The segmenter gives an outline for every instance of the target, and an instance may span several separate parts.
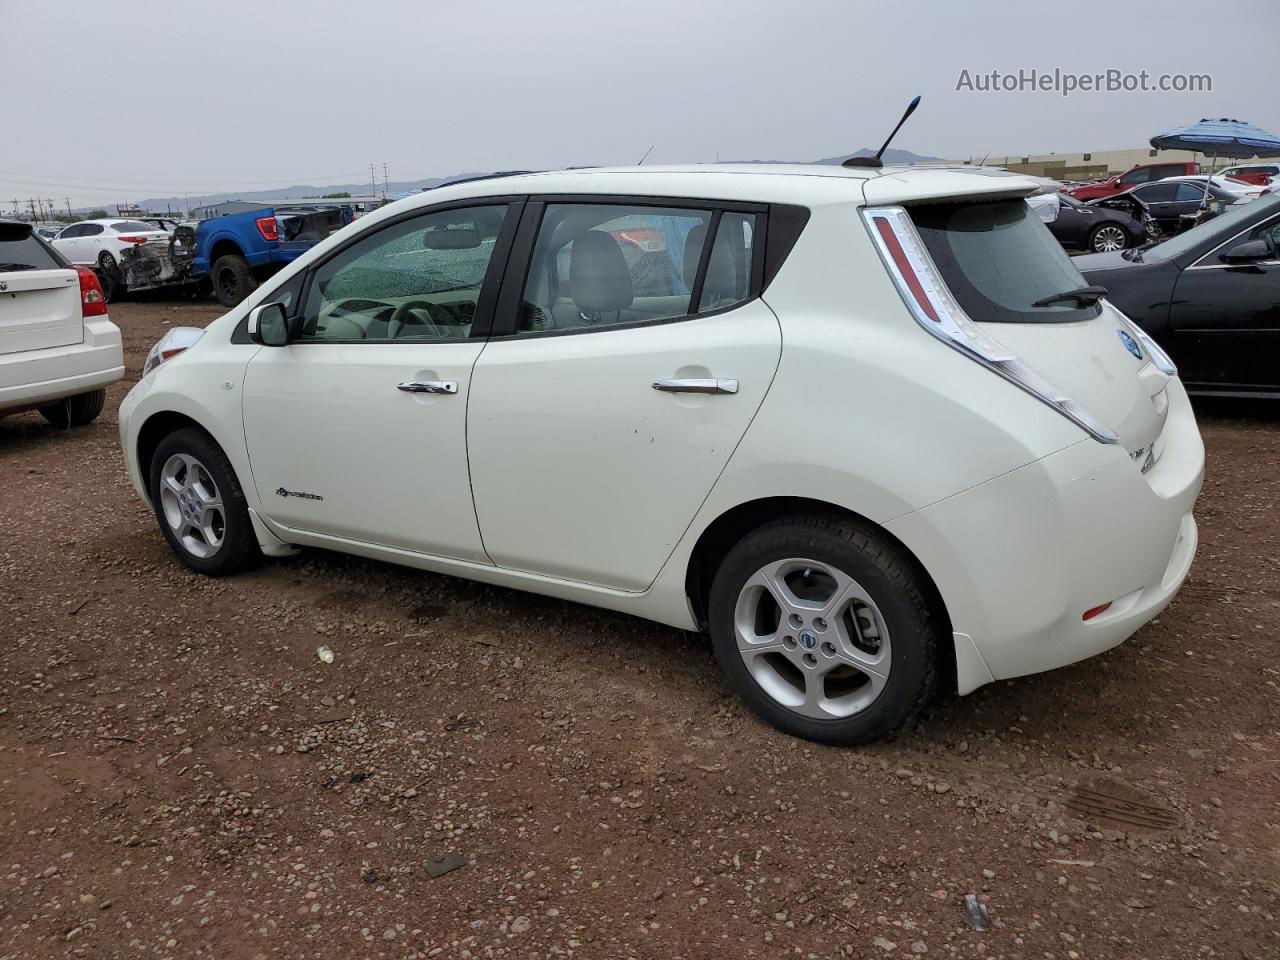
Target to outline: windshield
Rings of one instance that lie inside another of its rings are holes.
[[[1023,199],[929,204],[908,207],[912,219],[936,265],[959,304],[973,320],[985,322],[1065,322],[1095,318],[1101,307],[1068,297],[1056,299],[1059,295],[1078,290],[1089,285],[1051,234]]]
[[[61,269],[63,265],[41,239],[25,224],[15,224],[0,223],[0,273],[39,269]]]
[[[1247,221],[1256,215],[1261,219],[1280,210],[1280,194],[1246,203],[1233,204],[1221,215],[1149,248],[1142,249],[1142,259],[1147,261],[1170,260],[1199,247],[1203,244],[1211,245],[1225,241],[1241,229]]]

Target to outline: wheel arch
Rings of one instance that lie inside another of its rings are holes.
[[[228,255],[234,255],[244,257],[244,252],[235,240],[228,237],[221,237],[214,242],[210,249],[209,260],[211,267],[220,257]]]
[[[151,461],[156,449],[166,436],[184,428],[193,427],[208,435],[216,444],[222,445],[212,433],[202,424],[186,414],[172,410],[160,410],[150,415],[143,423],[138,432],[135,447],[138,469],[148,500],[152,498],[149,486]]]
[[[791,515],[822,515],[853,522],[871,531],[891,545],[903,561],[918,575],[927,600],[945,631],[943,642],[955,644],[950,616],[940,590],[928,570],[907,545],[881,525],[846,507],[818,499],[792,496],[770,496],[742,502],[723,512],[704,528],[690,553],[685,576],[685,592],[694,618],[700,629],[707,629],[708,604],[711,582],[720,563],[732,546],[753,530],[768,522]],[[956,662],[953,658],[943,658],[943,685],[955,690]]]

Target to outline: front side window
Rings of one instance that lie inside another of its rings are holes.
[[[1120,178],[1120,183],[1131,186],[1141,183],[1148,182],[1151,176],[1151,168],[1138,168],[1127,173]]]
[[[520,332],[568,330],[681,317],[691,313],[691,298],[712,217],[711,210],[599,204],[549,204],[545,208],[525,285],[519,327]]]
[[[1158,183],[1135,191],[1135,195],[1145,203],[1169,202],[1173,200],[1177,189],[1177,184]]]
[[[1251,203],[1233,204],[1222,214],[1141,251],[1142,259],[1149,261],[1172,259],[1208,244],[1219,244],[1228,240],[1245,227],[1240,223],[1253,217],[1268,218],[1270,213],[1280,208],[1280,196],[1268,196]]]
[[[314,271],[308,285],[299,341],[425,341],[469,338],[481,289],[507,209],[505,203],[428,213],[379,230],[349,246]]]
[[[926,204],[907,208],[934,262],[953,295],[972,320],[983,322],[1062,322],[1093,318],[1101,309],[1096,305],[1085,305],[1060,295],[1084,287],[1088,284],[1050,232],[1022,199],[1011,200]]]

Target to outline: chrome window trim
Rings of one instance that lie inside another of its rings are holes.
[[[1263,225],[1263,224],[1254,224],[1243,229],[1206,253],[1185,269],[1187,270],[1204,269],[1212,269],[1243,266],[1241,264],[1204,264],[1205,260],[1216,255],[1228,245],[1234,242],[1241,236]],[[1269,223],[1273,226],[1280,226],[1280,215],[1269,221],[1263,221],[1263,223]],[[1258,265],[1280,262],[1276,260],[1257,261]]]

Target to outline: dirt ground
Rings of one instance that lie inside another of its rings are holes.
[[[0,420],[0,958],[124,958],[701,957],[1272,958],[1280,955],[1280,522],[1280,412],[1263,404],[1200,407],[1210,466],[1198,512],[1203,542],[1189,582],[1171,608],[1117,651],[1070,668],[945,698],[897,742],[859,750],[818,747],[782,736],[753,719],[722,686],[705,640],[625,616],[314,550],[230,580],[201,579],[178,564],[126,480],[113,414],[151,345],[170,324],[203,324],[220,312],[214,305],[154,302],[112,305],[126,340],[128,375],[93,426],[59,433],[33,413]],[[968,927],[962,898],[972,892],[989,907],[990,930]],[[434,878],[424,865],[457,855],[466,864]]]

